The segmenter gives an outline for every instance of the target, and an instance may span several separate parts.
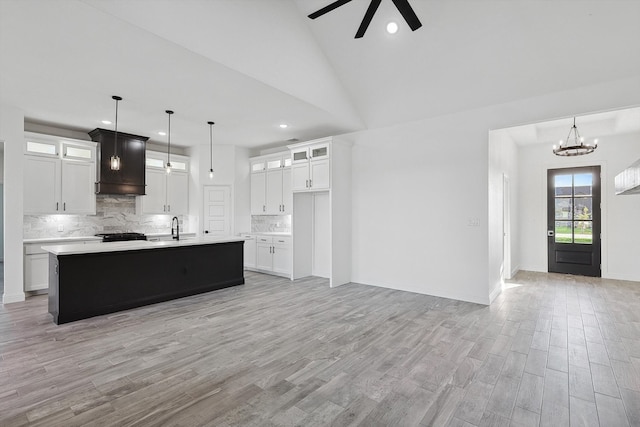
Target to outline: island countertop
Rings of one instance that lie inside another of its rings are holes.
[[[190,237],[178,240],[154,241],[139,240],[118,242],[102,242],[78,244],[69,244],[43,245],[42,249],[57,256],[62,255],[68,255],[97,253],[146,250],[150,249],[188,246],[192,246],[244,241],[245,237],[231,236],[209,236],[205,237]]]

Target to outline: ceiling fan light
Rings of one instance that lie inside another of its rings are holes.
[[[397,33],[398,29],[398,25],[397,23],[392,21],[393,22],[389,22],[386,27],[386,31],[390,34],[394,34]]]

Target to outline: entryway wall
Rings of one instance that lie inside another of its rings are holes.
[[[631,133],[604,137],[600,138],[597,150],[589,155],[566,158],[555,156],[548,144],[534,144],[517,147],[517,165],[520,178],[517,189],[519,195],[520,253],[520,270],[547,272],[546,203],[546,173],[548,169],[583,166],[600,165],[602,170],[602,277],[623,280],[640,281],[640,271],[637,261],[640,250],[640,227],[637,222],[640,217],[640,196],[636,195],[615,196],[614,177],[640,157],[640,133]]]

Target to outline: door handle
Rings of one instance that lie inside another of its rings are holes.
[[[554,237],[555,235],[555,234],[554,230],[548,230],[547,232],[547,236],[550,237]]]

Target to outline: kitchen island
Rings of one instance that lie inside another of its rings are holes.
[[[240,237],[204,237],[167,241],[128,241],[124,242],[46,245],[41,248],[49,252],[49,310],[56,325],[87,318],[238,285],[244,284],[243,267],[243,251],[244,239]]]

